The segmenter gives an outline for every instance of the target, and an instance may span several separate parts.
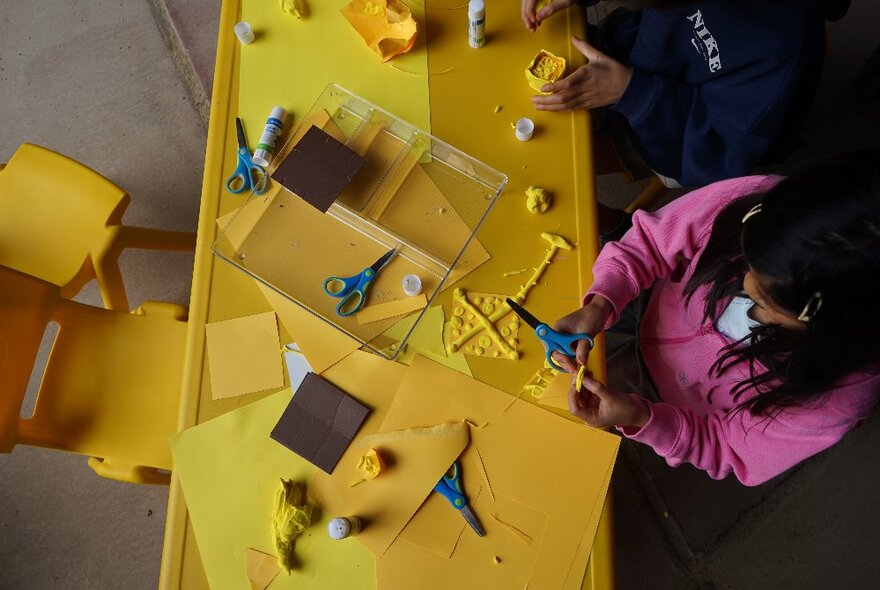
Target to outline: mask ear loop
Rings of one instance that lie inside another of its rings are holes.
[[[762,203],[758,203],[758,204],[751,208],[742,219],[741,223],[745,223],[749,218],[761,212],[762,210]]]
[[[811,296],[798,316],[797,319],[805,323],[810,322],[815,316],[821,308],[823,301],[821,292],[814,292]]]

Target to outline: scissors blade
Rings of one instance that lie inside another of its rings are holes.
[[[393,248],[387,252],[374,263],[369,267],[373,270],[374,274],[379,272],[391,259],[397,252],[396,248]]]
[[[242,148],[246,148],[250,152],[249,148],[248,148],[242,122],[240,118],[236,117],[236,130],[239,149]]]
[[[473,512],[470,507],[471,506],[465,505],[460,511],[466,521],[476,533],[480,537],[485,536],[485,531]]]
[[[507,303],[515,313],[531,327],[536,330],[542,323],[526,310],[510,298],[506,298]]]

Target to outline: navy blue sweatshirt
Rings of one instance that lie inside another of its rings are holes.
[[[625,117],[634,145],[650,168],[687,186],[705,185],[722,179],[746,175],[757,165],[781,160],[797,147],[801,130],[818,83],[824,56],[824,19],[842,16],[849,0],[710,0],[675,9],[634,11],[613,16],[605,30],[610,56],[632,67],[632,80],[613,110]]]

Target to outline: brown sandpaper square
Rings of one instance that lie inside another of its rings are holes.
[[[328,473],[332,472],[371,409],[316,374],[309,372],[269,436],[271,438]]]
[[[364,158],[313,124],[272,174],[272,178],[322,212],[326,212],[331,205],[355,176],[365,162]]]

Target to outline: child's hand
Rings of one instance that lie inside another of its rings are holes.
[[[579,393],[575,388],[573,378],[568,399],[571,414],[581,419],[589,425],[598,428],[604,428],[612,426],[627,426],[639,428],[645,425],[650,418],[650,410],[644,405],[634,400],[627,394],[608,388],[603,384],[589,376],[585,375],[583,379],[582,389]]]
[[[581,108],[590,109],[616,104],[628,86],[632,73],[631,68],[607,56],[577,37],[572,37],[572,44],[588,58],[588,62],[561,80],[542,86],[541,91],[552,93],[544,96],[534,96],[532,100],[538,110],[556,111],[571,110]],[[531,0],[523,0],[524,3]]]
[[[611,304],[600,295],[594,295],[590,303],[571,313],[561,318],[554,323],[553,328],[558,331],[571,334],[580,333],[586,333],[595,337],[603,328],[612,310]],[[571,358],[557,353],[552,353],[553,359],[568,372],[576,373],[579,365],[586,365],[590,351],[589,343],[585,340],[579,340],[575,354],[576,363],[572,362]]]
[[[542,0],[521,0],[521,15],[523,22],[527,29],[534,32],[544,19],[545,20],[557,12],[575,4],[575,0],[553,0],[537,10],[535,8]]]

